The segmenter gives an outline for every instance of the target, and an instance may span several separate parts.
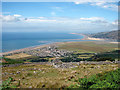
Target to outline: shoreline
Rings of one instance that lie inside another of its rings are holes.
[[[71,33],[71,34],[82,35],[82,36],[85,36],[81,40],[94,40],[94,41],[106,41],[110,43],[113,43],[113,44],[120,44],[120,42],[117,42],[117,41],[111,41],[109,39],[103,39],[103,38],[94,38],[94,37],[90,37],[84,34],[81,34],[81,33],[78,34],[78,33]],[[108,40],[108,41],[107,41]]]
[[[51,45],[57,45],[57,44],[61,44],[66,42],[53,42],[53,43],[49,43],[49,44],[43,44],[43,45],[35,45],[35,46],[30,46],[31,47],[21,48],[21,49],[15,49],[15,50],[7,51],[7,52],[2,52],[2,53],[0,53],[1,58],[3,55],[11,54],[11,53],[19,53],[19,52],[24,52],[24,51],[33,50],[39,48],[47,47]],[[82,40],[82,39],[69,39],[69,40]],[[67,42],[71,42],[71,41],[67,41]],[[79,36],[80,34],[78,34]],[[73,43],[74,41],[72,41]],[[70,33],[71,34],[71,33]],[[76,34],[77,34],[77,33]],[[82,36],[83,36],[83,35]],[[84,37],[83,37],[84,38]]]
[[[55,43],[46,44],[33,46],[28,47],[20,49],[13,50],[6,52],[4,52],[0,53],[0,57],[1,56],[9,54],[22,52],[32,50],[39,48],[47,47],[51,45],[63,44],[66,42],[53,42]],[[86,35],[79,33],[69,33],[71,34],[80,35],[84,37],[81,39],[72,39],[75,40],[84,40],[82,41],[87,40],[100,41],[106,41],[106,39],[96,38],[90,37]],[[108,43],[117,44],[119,44],[120,42],[116,42],[108,41]],[[66,43],[73,42],[75,41],[69,41]],[[81,41],[77,41],[75,42],[80,42]]]
[[[84,37],[80,40],[95,40],[104,41],[106,39],[96,38],[90,37],[84,34],[72,33],[70,34],[82,35]]]
[[[33,46],[20,49],[12,50],[13,51],[4,52],[0,53],[0,56],[7,55],[5,54],[17,53],[27,51],[36,49],[50,46],[51,45],[57,45],[59,43],[64,43],[62,42],[53,42],[55,43],[41,45]]]

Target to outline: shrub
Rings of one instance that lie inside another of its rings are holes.
[[[120,76],[119,78],[120,72],[120,68],[118,69],[117,70],[104,73],[100,74],[94,75],[88,78],[84,77],[86,78],[81,78],[78,80],[78,84],[79,83],[81,84],[77,85],[79,88],[83,88],[87,89],[92,88],[110,88],[108,89],[116,88],[120,88],[119,83],[120,85]],[[72,87],[76,87],[76,85],[71,85]]]
[[[7,80],[2,82],[2,86],[1,84],[0,86],[2,90],[4,89],[15,88],[16,88],[16,86],[12,86],[10,85],[13,80],[12,76],[11,78],[10,76]]]

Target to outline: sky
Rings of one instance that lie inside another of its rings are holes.
[[[0,19],[2,19],[2,25],[3,23],[2,29],[3,27],[3,32],[68,32],[72,33],[77,32],[89,33],[94,32],[101,32],[108,31],[117,30],[118,22],[118,3],[116,2],[104,2],[106,1],[98,2],[91,2],[85,1],[87,2],[81,2],[77,1],[75,2],[2,2],[2,15],[0,15]]]

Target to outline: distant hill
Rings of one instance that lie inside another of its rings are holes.
[[[114,31],[106,32],[102,32],[94,34],[91,34],[89,35],[90,37],[99,38],[107,39],[111,40],[118,41],[120,42],[120,35],[119,37],[120,30],[116,30]]]

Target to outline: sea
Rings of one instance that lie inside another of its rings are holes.
[[[67,33],[55,33],[47,32],[43,33],[42,31],[42,33],[38,32],[28,32],[30,33],[26,32],[3,32],[2,35],[2,52],[6,52],[19,49],[30,47],[41,45],[49,44],[57,42],[62,42],[77,41],[81,41],[80,39],[84,38],[83,37],[82,35],[79,35]]]

